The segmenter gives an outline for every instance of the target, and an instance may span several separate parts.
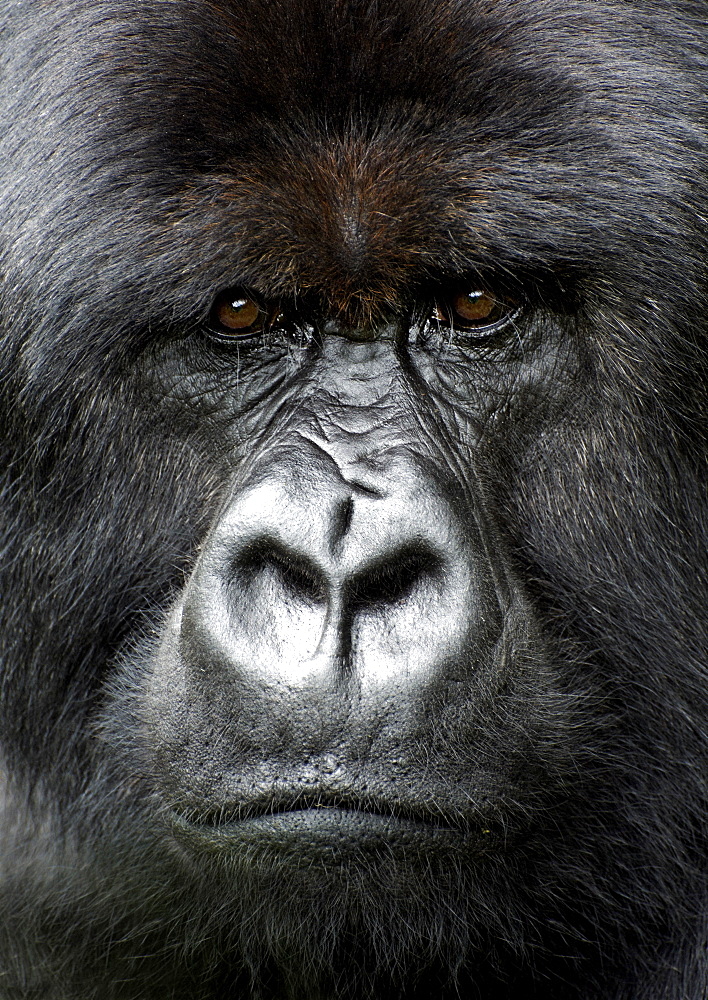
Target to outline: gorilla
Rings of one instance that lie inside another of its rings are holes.
[[[1,0],[0,205],[1,650],[0,997],[4,1000],[702,1000],[708,995],[708,658],[707,647],[708,22],[703,0]]]

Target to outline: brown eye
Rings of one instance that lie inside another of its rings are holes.
[[[257,300],[237,290],[229,290],[219,295],[212,309],[211,320],[215,331],[222,336],[229,337],[247,337],[259,332],[264,328],[266,317],[266,312]]]
[[[487,336],[494,332],[515,314],[517,310],[515,305],[507,301],[501,300],[485,290],[475,289],[453,293],[436,303],[435,318],[440,322],[449,326],[454,330],[476,332],[481,336]]]
[[[495,299],[486,292],[476,291],[462,293],[453,297],[451,304],[455,318],[460,319],[464,322],[476,323],[489,322],[498,306]]]

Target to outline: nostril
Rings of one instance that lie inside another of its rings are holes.
[[[273,581],[279,589],[289,592],[293,597],[315,604],[321,604],[326,600],[327,590],[325,578],[319,569],[308,559],[284,546],[276,539],[265,537],[252,542],[241,551],[233,563],[234,580],[242,586],[251,587],[257,584],[263,585],[269,580]]]
[[[351,497],[347,497],[335,510],[332,520],[331,539],[331,544],[336,544],[344,538],[351,528],[354,511],[354,504]]]
[[[394,551],[369,566],[352,580],[347,587],[345,601],[352,611],[378,605],[389,605],[405,601],[420,585],[439,576],[443,565],[441,557],[425,546],[416,545]]]

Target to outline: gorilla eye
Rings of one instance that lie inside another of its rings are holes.
[[[247,338],[262,331],[269,316],[263,306],[255,299],[237,289],[231,289],[222,293],[217,297],[211,312],[211,325],[215,333],[223,338]]]
[[[496,297],[490,292],[479,289],[452,292],[448,297],[438,299],[435,306],[434,319],[454,330],[476,333],[480,338],[488,336],[502,327],[519,311],[515,304]]]

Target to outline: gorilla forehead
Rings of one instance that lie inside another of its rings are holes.
[[[448,115],[447,129],[452,130],[452,117],[472,111],[487,115],[509,106],[509,95],[498,79],[500,64],[514,71],[515,98],[523,96],[531,113],[548,117],[564,91],[550,86],[557,68],[531,60],[525,21],[532,22],[542,42],[549,11],[539,12],[536,1],[515,4],[511,13],[506,4],[482,4],[444,0],[388,0],[377,4],[352,0],[298,0],[294,3],[274,4],[266,0],[233,1],[219,4],[180,2],[158,9],[147,10],[136,26],[146,50],[156,51],[175,76],[175,55],[189,72],[178,91],[181,97],[195,80],[210,85],[214,116],[205,120],[213,138],[227,138],[235,107],[241,124],[254,114],[260,122],[264,113],[276,121],[302,119],[312,112],[327,119],[330,124],[345,122],[359,111],[391,106],[427,108]],[[155,45],[155,27],[167,35],[167,45]],[[259,130],[248,136],[258,146],[262,140]],[[195,103],[204,122],[203,104]]]
[[[489,270],[539,279],[553,271],[569,293],[579,277],[613,308],[626,296],[628,256],[635,299],[656,297],[656,284],[681,286],[682,303],[699,296],[704,231],[686,210],[700,167],[694,148],[701,130],[692,79],[676,71],[677,63],[689,69],[698,44],[687,26],[642,18],[643,4],[463,3],[392,0],[377,4],[304,0],[280,6],[257,0],[226,4],[185,2],[134,7],[124,2],[62,5],[54,26],[57,58],[66,43],[82,56],[54,72],[52,53],[36,64],[32,98],[44,106],[38,134],[18,136],[17,168],[42,179],[43,225],[36,224],[37,187],[6,191],[8,214],[17,220],[18,252],[45,262],[40,282],[29,295],[17,275],[15,316],[27,314],[35,330],[60,309],[69,326],[76,299],[113,314],[118,296],[125,329],[160,315],[159,286],[166,322],[178,310],[207,309],[215,284],[245,284],[270,296],[311,290],[354,319],[403,303],[417,285],[445,276]],[[76,224],[78,200],[101,204],[102,213],[90,233]],[[672,99],[643,100],[647,78],[661,91],[664,76]],[[97,113],[82,100],[81,93],[99,86],[104,97]],[[644,237],[648,227],[665,248],[660,261]],[[47,244],[42,235],[51,224],[63,233],[61,243]],[[592,251],[599,226],[606,240],[602,260]],[[626,26],[621,53],[615,45],[620,23]],[[47,143],[57,151],[47,167]],[[673,169],[679,145],[683,167]],[[686,226],[694,238],[687,250]]]
[[[399,304],[414,283],[440,273],[463,271],[485,259],[500,223],[498,197],[509,142],[520,156],[525,123],[517,121],[512,132],[503,123],[519,105],[537,134],[543,118],[569,97],[548,72],[543,83],[509,55],[513,96],[491,86],[489,60],[476,60],[473,74],[459,33],[445,26],[449,5],[431,6],[426,13],[391,3],[388,18],[362,5],[305,3],[288,10],[264,31],[263,5],[246,3],[235,9],[208,10],[201,30],[211,32],[216,53],[205,62],[196,37],[185,45],[186,72],[175,91],[176,118],[160,105],[149,119],[126,90],[127,131],[149,136],[141,151],[150,190],[150,167],[162,179],[165,153],[188,180],[178,186],[176,213],[197,232],[203,245],[228,246],[240,279],[271,293],[315,290],[328,298],[328,308],[355,317]],[[401,65],[401,46],[412,30],[414,56]],[[460,253],[471,225],[475,227],[474,257]],[[459,81],[440,68],[450,60],[451,48]],[[474,18],[470,7],[457,13],[468,22]],[[336,72],[332,68],[350,50],[352,54]],[[206,110],[201,96],[206,89],[211,99]],[[480,30],[471,23],[463,38]],[[118,79],[127,68],[118,63]]]

